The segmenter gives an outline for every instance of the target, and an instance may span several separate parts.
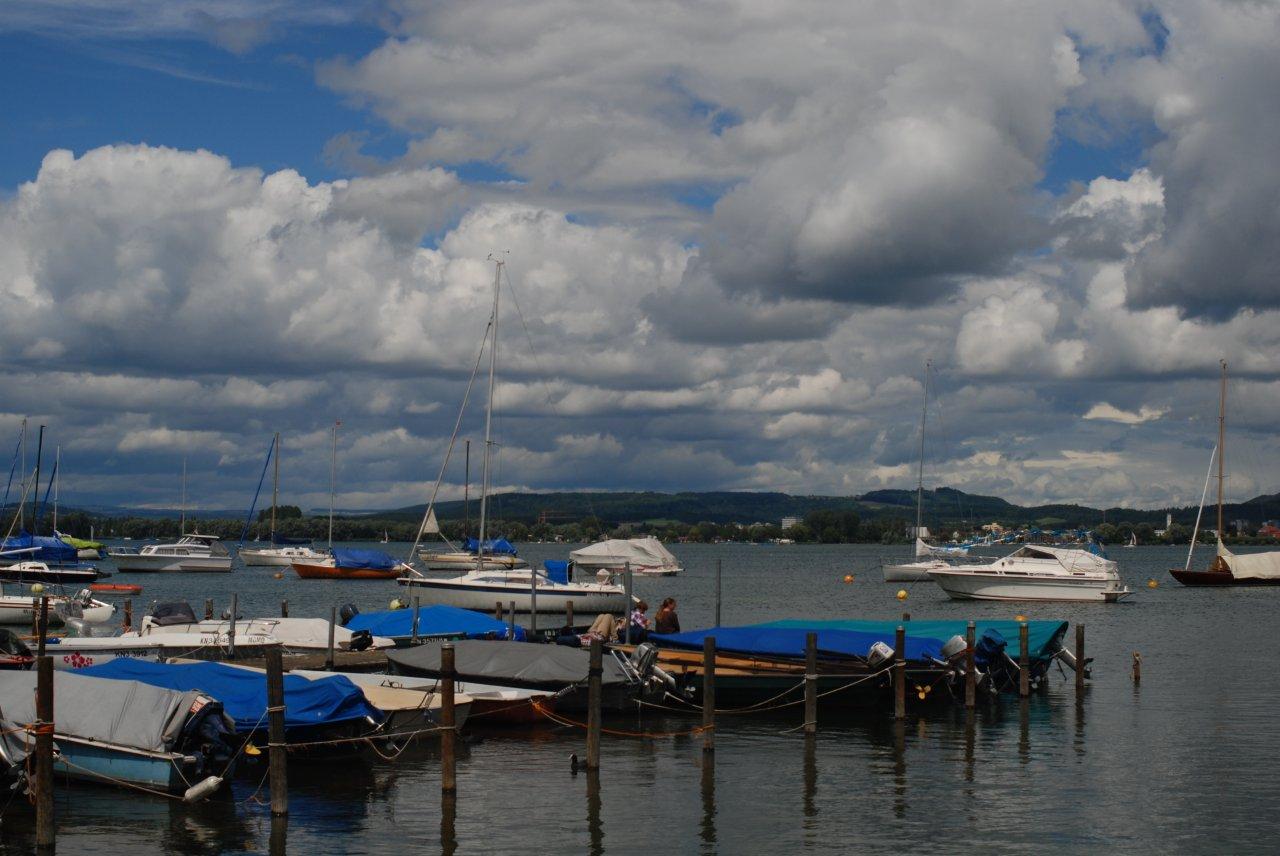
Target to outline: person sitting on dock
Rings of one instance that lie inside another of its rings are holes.
[[[681,632],[678,616],[676,610],[676,599],[667,596],[662,602],[654,620],[654,629],[657,634],[673,634]]]
[[[581,636],[581,647],[589,647],[592,640],[597,638],[604,642],[609,642],[617,640],[616,623],[614,617],[607,613],[601,613],[594,621],[586,633]]]
[[[647,637],[649,630],[650,620],[647,614],[648,606],[647,602],[640,600],[636,604],[630,616],[630,641],[637,644],[644,641]]]

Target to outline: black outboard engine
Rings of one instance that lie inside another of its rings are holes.
[[[358,607],[351,603],[346,603],[339,608],[338,613],[339,624],[345,627],[359,612]],[[354,643],[352,650],[360,650],[354,648]]]
[[[349,644],[348,650],[353,651],[363,651],[369,648],[373,643],[373,636],[370,630],[361,630],[353,631]]]

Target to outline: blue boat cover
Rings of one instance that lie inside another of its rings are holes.
[[[35,548],[34,552],[26,552],[3,557],[6,561],[40,561],[50,564],[77,564],[78,554],[76,549],[59,538],[44,536],[34,536],[22,530],[18,535],[6,538],[0,544],[0,551],[21,550]]]
[[[544,560],[544,566],[548,579],[554,582],[565,584],[569,583],[569,562],[564,560]]]
[[[910,636],[923,636],[946,640],[956,635],[965,636],[967,622],[960,620],[912,620],[907,622],[860,620],[824,620],[790,619],[771,622],[758,626],[813,630],[834,629],[887,633],[891,640],[895,628],[902,623]],[[1028,622],[1029,655],[1033,663],[1047,660],[1057,651],[1068,628],[1068,623],[1064,621],[1041,620]],[[1008,620],[980,621],[975,621],[977,635],[982,636],[989,630],[994,630],[1007,641],[1010,655],[1016,660],[1020,655],[1019,622]]]
[[[182,664],[165,664],[120,657],[103,664],[78,670],[77,674],[110,679],[138,681],[153,686],[182,691],[197,690],[222,702],[225,712],[234,720],[236,733],[243,735],[267,728],[266,708],[267,702],[265,674],[261,672],[213,662]],[[377,723],[383,719],[383,714],[367,702],[362,691],[343,675],[314,680],[286,673],[284,679],[286,728],[332,724],[368,717]]]
[[[517,555],[517,550],[511,543],[504,538],[485,540],[483,552],[488,555]],[[466,551],[476,553],[481,543],[475,538],[469,537],[465,541],[463,546]]]
[[[397,559],[380,550],[366,549],[334,548],[332,552],[338,567],[345,568],[388,570],[395,568],[399,563]]]
[[[471,639],[508,639],[510,627],[506,624],[479,612],[446,605],[435,605],[419,609],[418,637],[461,637]],[[412,638],[413,608],[357,614],[345,625],[351,631],[368,630],[375,636],[397,639]],[[516,627],[516,641],[525,641],[524,628]]]
[[[803,658],[806,652],[806,637],[808,632],[817,632],[818,656],[829,658],[852,657],[865,658],[874,643],[881,641],[893,648],[895,640],[894,628],[882,632],[811,627],[807,628],[778,627],[766,625],[751,625],[736,627],[719,627],[668,635],[652,634],[647,638],[660,646],[701,650],[705,636],[713,636],[718,651],[766,656]],[[906,656],[907,660],[941,659],[942,641],[912,633],[906,637]]]

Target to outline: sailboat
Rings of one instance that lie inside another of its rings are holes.
[[[492,425],[497,357],[499,302],[504,261],[490,257],[495,265],[492,311],[485,335],[490,347],[478,539],[468,539],[467,548],[474,546],[474,554],[469,555],[470,571],[464,575],[448,578],[428,578],[415,568],[396,581],[410,588],[426,602],[484,611],[492,610],[496,603],[511,604],[514,611],[529,613],[562,613],[571,608],[578,614],[625,611],[627,604],[626,590],[609,571],[602,571],[594,582],[575,582],[570,577],[569,563],[554,563],[555,571],[546,571],[525,567],[491,567],[496,557],[494,548],[507,542],[503,539],[487,539],[488,495],[491,479]],[[440,531],[434,515],[434,504],[448,461],[447,453],[411,554],[416,551],[423,535],[432,529]],[[453,447],[466,405],[465,396],[449,446]],[[481,365],[478,357],[471,381]]]
[[[289,567],[296,561],[322,561],[328,558],[328,554],[316,550],[308,545],[291,543],[277,532],[277,512],[279,496],[279,479],[281,448],[281,437],[278,431],[274,436],[270,454],[274,455],[273,488],[270,521],[270,539],[273,547],[258,549],[241,549],[237,552],[245,566],[268,566]]]
[[[180,537],[177,542],[166,544],[153,544],[142,547],[140,551],[112,551],[108,553],[120,572],[230,572],[232,568],[232,557],[217,536],[185,532],[187,465],[184,457],[182,473],[182,496],[180,516]]]
[[[328,551],[311,558],[294,560],[291,564],[296,574],[303,579],[352,580],[386,580],[395,579],[411,567],[380,550],[365,549],[333,548],[334,499],[336,490],[336,454],[337,432],[342,423],[336,420],[332,429],[332,441],[330,487],[330,502],[328,528]]]
[[[1136,535],[1136,533],[1131,532],[1129,541],[1126,544],[1122,545],[1127,548],[1134,548],[1138,546]]]
[[[1221,366],[1218,442],[1215,450],[1217,461],[1217,506],[1216,555],[1207,570],[1190,570],[1190,564],[1200,526],[1200,514],[1203,510],[1203,494],[1190,549],[1184,569],[1170,569],[1170,574],[1180,583],[1190,586],[1280,585],[1280,550],[1240,555],[1232,554],[1223,544],[1224,520],[1223,504],[1225,471],[1225,430],[1227,363],[1223,359]],[[1213,456],[1211,454],[1210,471],[1212,471]]]
[[[923,539],[929,532],[923,525],[923,468],[927,417],[928,379],[931,362],[926,361],[923,383],[924,392],[921,416],[920,449],[918,472],[915,554],[916,562],[881,564],[885,582],[915,582],[929,579],[929,571],[949,568],[950,564],[939,557],[939,551],[946,555],[967,555],[967,548],[934,548]]]

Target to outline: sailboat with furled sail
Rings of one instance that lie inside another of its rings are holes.
[[[1225,427],[1227,376],[1227,364],[1224,359],[1221,364],[1218,443],[1215,450],[1217,461],[1217,501],[1216,556],[1207,570],[1191,570],[1190,565],[1200,524],[1199,512],[1186,564],[1182,569],[1172,568],[1169,573],[1184,586],[1280,585],[1280,550],[1237,555],[1229,551],[1223,543],[1224,521],[1223,500],[1225,472]],[[1204,508],[1202,495],[1201,512]]]
[[[297,561],[323,561],[328,555],[311,547],[309,541],[302,542],[282,536],[277,530],[277,511],[279,504],[279,479],[281,448],[280,432],[276,432],[268,456],[269,460],[274,457],[272,500],[270,512],[270,537],[271,547],[246,549],[242,546],[237,552],[245,566],[267,566],[288,567]],[[250,521],[246,520],[246,530]]]

